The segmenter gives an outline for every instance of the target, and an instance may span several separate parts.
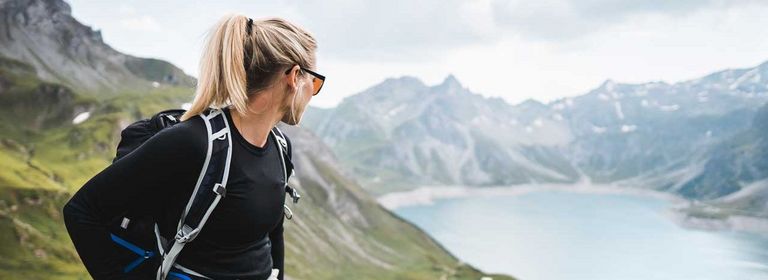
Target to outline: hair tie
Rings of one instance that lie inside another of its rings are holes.
[[[251,18],[248,18],[248,20],[246,28],[247,34],[250,35],[251,33],[251,29],[253,21]]]

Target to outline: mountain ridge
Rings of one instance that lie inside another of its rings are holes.
[[[609,79],[582,95],[566,97],[544,103],[531,99],[513,105],[500,100],[477,95],[462,87],[465,91],[455,98],[433,99],[422,98],[424,91],[439,90],[440,84],[427,86],[417,80],[411,82],[421,86],[402,89],[373,86],[367,90],[346,99],[336,107],[328,109],[308,126],[324,139],[340,156],[341,161],[354,170],[373,194],[380,195],[392,191],[407,190],[423,185],[458,185],[481,186],[540,183],[572,183],[587,179],[592,182],[636,186],[671,192],[693,199],[711,199],[731,192],[689,194],[684,187],[702,173],[712,147],[748,129],[759,107],[768,101],[768,61],[754,67],[717,71],[699,78],[669,84],[662,81],[635,84],[619,83]],[[396,114],[410,116],[388,125],[386,116],[354,113],[368,107],[377,110],[390,110],[399,106],[406,107]],[[395,96],[408,95],[400,98],[416,104],[406,104],[367,99],[366,95]],[[411,110],[407,108],[426,108],[430,110]]]

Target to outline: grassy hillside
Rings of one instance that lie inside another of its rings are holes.
[[[102,100],[90,97],[84,97],[63,86],[40,80],[32,67],[16,60],[0,57],[0,127],[4,132],[0,138],[0,256],[0,279],[90,279],[81,263],[67,235],[61,215],[61,208],[75,190],[110,162],[119,136],[120,127],[141,116],[148,116],[150,112],[171,106],[189,98],[190,91],[169,87],[143,94],[128,93]],[[73,115],[87,111],[91,112],[92,117],[77,126],[72,123]]]

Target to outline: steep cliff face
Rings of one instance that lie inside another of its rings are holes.
[[[191,87],[195,80],[173,65],[162,60],[140,58],[120,53],[103,42],[100,31],[95,31],[90,27],[82,24],[71,16],[71,6],[60,0],[2,0],[0,4],[0,55],[26,63],[37,69],[39,78],[45,81],[58,83],[84,93],[106,94],[129,90],[141,91],[153,87],[153,83]]]

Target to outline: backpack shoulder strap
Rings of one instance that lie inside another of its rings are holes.
[[[271,133],[276,140],[278,144],[284,169],[284,173],[286,181],[287,186],[287,179],[293,175],[293,165],[286,164],[286,162],[290,162],[290,156],[288,152],[290,148],[287,139],[280,129],[276,125],[271,131]]]
[[[210,215],[220,200],[226,193],[226,188],[232,154],[232,143],[229,124],[226,117],[221,109],[211,109],[207,114],[202,112],[199,116],[204,120],[208,136],[207,155],[199,175],[198,180],[184,211],[182,212],[172,246],[163,254],[162,263],[157,272],[157,279],[162,280],[166,278],[181,251],[187,243],[195,239],[204,226]]]
[[[271,133],[275,138],[279,144],[279,147],[281,155],[281,160],[283,168],[284,174],[285,190],[291,197],[293,202],[297,204],[301,196],[296,189],[291,187],[288,183],[288,179],[292,176],[294,171],[292,167],[288,168],[286,161],[291,159],[287,152],[289,148],[288,143],[285,136],[279,128],[276,125],[271,131]],[[288,206],[284,204],[284,209],[286,212],[286,218],[291,219],[293,214]]]

